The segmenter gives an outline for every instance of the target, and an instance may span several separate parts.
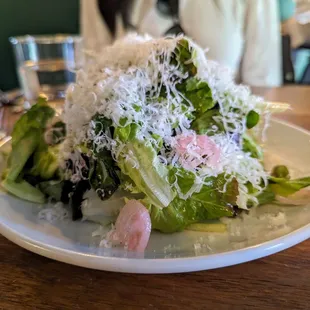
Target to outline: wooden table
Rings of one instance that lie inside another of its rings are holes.
[[[216,310],[237,309],[273,309],[277,310],[310,309],[310,240],[275,255],[240,265],[214,270],[186,274],[164,275],[143,275],[121,274],[91,270],[81,268],[60,263],[31,253],[17,246],[0,236],[0,310],[49,309],[156,309],[212,309]],[[284,114],[280,117],[304,127],[310,130],[310,87],[285,87],[276,89],[260,89],[255,91],[266,96],[269,100],[290,102],[293,108],[292,112]],[[9,130],[13,117],[7,109],[4,114],[4,122]]]

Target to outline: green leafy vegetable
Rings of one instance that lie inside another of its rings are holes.
[[[180,191],[184,196],[188,194],[188,193],[192,188],[195,184],[196,177],[195,174],[189,171],[182,168],[170,167],[168,175],[169,183],[177,185]]]
[[[204,185],[199,193],[194,193],[192,197],[193,198],[207,204],[210,203],[225,205],[225,207],[229,206],[230,207],[236,205],[237,197],[239,193],[237,180],[234,178],[228,182],[225,178],[223,174],[216,177],[210,177],[205,179],[204,182],[208,185]]]
[[[276,195],[280,196],[287,197],[293,194],[306,187],[310,186],[310,177],[301,178],[293,180],[290,180],[289,170],[286,166],[282,165],[277,165],[272,170],[271,176],[269,177],[268,184],[265,190],[257,196],[258,201],[259,205],[267,204],[276,201]]]
[[[95,157],[95,161],[92,163],[93,167],[90,167],[91,174],[90,177],[90,182],[92,187],[97,193],[99,197],[103,200],[110,198],[120,185],[120,181],[118,176],[116,172],[116,163],[112,157],[111,152],[106,149],[102,149],[98,152],[93,145],[93,150]],[[112,138],[112,129],[111,127],[112,121],[102,116],[97,114],[94,118],[95,126],[95,133],[98,134],[103,131],[108,137]]]
[[[172,61],[179,65],[183,72],[189,73],[189,77],[181,83],[177,85],[178,90],[182,92],[185,96],[193,105],[196,111],[196,117],[199,116],[208,110],[214,107],[216,103],[214,101],[212,97],[212,93],[211,89],[208,84],[204,81],[202,81],[195,77],[197,73],[197,69],[194,63],[195,54],[195,50],[191,48],[188,41],[182,38],[178,43],[175,52],[175,58],[172,57]]]
[[[212,177],[208,179],[208,186],[204,185],[199,193],[194,193],[189,199],[185,200],[176,197],[166,208],[160,209],[149,203],[148,206],[151,216],[152,224],[153,229],[159,230],[166,233],[169,233],[183,230],[190,224],[212,219],[218,219],[227,216],[229,217],[234,215],[233,205],[235,204],[238,193],[238,184],[234,179],[229,183],[227,184],[226,191],[223,191],[226,181],[222,175],[217,178]]]
[[[39,97],[38,103],[34,106],[18,120],[14,127],[12,134],[12,150],[10,157],[8,161],[9,167],[7,178],[14,181],[22,171],[29,158],[30,158],[43,139],[44,131],[48,120],[54,116],[55,112],[52,108],[48,106],[45,99]]]
[[[152,135],[152,136],[154,140],[154,142],[152,142],[152,146],[153,146],[156,152],[159,152],[163,146],[163,140],[159,135],[153,134]]]
[[[212,131],[209,130],[214,126],[218,128],[217,132],[223,132],[224,130],[223,124],[216,120],[215,121],[215,117],[219,116],[220,114],[219,110],[214,108],[205,112],[199,116],[192,122],[191,127],[191,128],[195,130],[197,134],[205,134],[212,135]]]
[[[310,186],[310,177],[301,178],[293,180],[291,180],[284,178],[280,178],[270,177],[269,184],[270,187],[273,192],[277,195],[283,196],[286,197],[295,193],[302,189],[307,187]]]
[[[52,178],[55,174],[58,169],[58,157],[59,149],[58,145],[52,146],[48,146],[48,148],[46,144],[44,144],[33,154],[33,165],[29,172],[31,175],[40,177],[44,180],[48,180]]]
[[[37,203],[44,203],[45,201],[45,195],[38,189],[27,182],[23,180],[19,181],[13,181],[9,179],[5,179],[1,184],[7,191],[21,199]]]
[[[133,126],[135,125],[131,124],[133,125],[128,125],[124,127],[118,127],[115,129],[115,133],[114,136],[118,138],[120,141],[124,142],[128,141],[131,131],[133,131]]]
[[[208,218],[208,214],[206,209],[202,207],[202,205],[200,202],[193,200],[186,201],[176,197],[169,205],[168,207],[161,209],[157,207],[150,204],[145,206],[149,207],[148,208],[151,216],[152,226],[153,229],[158,230],[165,233],[171,233],[184,230],[188,225],[197,222],[204,220]]]
[[[176,58],[172,57],[172,62],[176,62],[184,72],[188,73],[189,77],[182,82],[177,85],[178,90],[182,92],[188,101],[190,101],[195,109],[196,110],[195,115],[197,117],[215,106],[216,102],[213,101],[211,89],[206,81],[202,81],[195,77],[197,73],[197,69],[194,63],[195,54],[195,50],[190,46],[188,41],[182,38],[178,43],[175,52],[175,57]],[[188,116],[191,117],[191,115]]]
[[[50,197],[56,200],[57,201],[61,201],[62,189],[63,189],[64,181],[60,180],[53,180],[49,181],[39,182],[39,189],[45,194],[49,197]]]
[[[180,66],[183,71],[189,73],[190,76],[195,76],[197,73],[197,69],[192,60],[193,56],[192,53],[194,52],[192,48],[189,46],[189,42],[185,39],[180,39],[175,50],[175,58],[176,59],[172,58],[172,62],[175,60]]]
[[[93,121],[95,124],[95,133],[98,134],[101,132],[111,131],[110,130],[110,128],[112,124],[112,121],[103,116],[99,114],[97,114],[93,117]],[[111,133],[110,134],[111,136]]]
[[[42,131],[46,127],[47,121],[51,119],[55,114],[55,110],[48,106],[46,100],[43,98],[39,98],[36,104],[28,111],[23,115],[21,117],[16,123],[13,130],[12,135],[12,143],[13,147],[26,135],[29,130],[38,129]]]
[[[40,142],[40,135],[42,135],[42,131],[40,129],[36,129],[30,128],[20,140],[12,146],[12,151],[8,160],[8,169],[7,173],[6,178],[12,181],[15,181],[23,169],[28,160],[34,152]]]
[[[142,142],[135,139],[126,144],[126,153],[131,153],[135,161],[127,160],[124,158],[119,158],[118,164],[122,172],[130,177],[138,189],[149,197],[150,201],[156,206],[160,208],[166,207],[173,199],[175,195],[166,179],[168,172],[166,167],[160,163],[157,157],[157,154],[152,146],[148,143]]]
[[[29,173],[29,181],[32,176],[38,176],[47,179],[51,178],[55,173],[58,167],[56,156],[51,149],[49,149],[44,141],[44,133],[48,121],[54,116],[55,112],[52,108],[48,106],[45,99],[39,97],[37,104],[35,105],[17,121],[12,133],[12,150],[8,160],[8,167],[3,180],[2,184],[5,189],[14,195],[18,196],[19,198],[39,203],[43,203],[45,199],[45,195],[38,189],[23,179],[25,173]]]
[[[270,187],[271,186],[267,186],[267,188],[256,197],[258,201],[258,205],[263,205],[271,203],[275,201],[276,197],[275,193],[274,193]]]
[[[117,189],[120,183],[119,179],[116,173],[113,165],[109,165],[107,161],[106,162],[102,155],[95,163],[94,172],[90,180],[91,185],[101,199],[104,200],[110,198]]]
[[[186,80],[185,89],[185,96],[192,104],[196,111],[195,115],[199,116],[208,110],[212,109],[215,105],[216,103],[213,99],[211,90],[207,83],[196,78],[193,77]]]
[[[166,167],[159,162],[156,151],[150,142],[140,141],[136,138],[137,125],[133,124],[123,128],[116,128],[115,133],[115,138],[125,142],[126,142],[123,149],[124,154],[129,154],[131,155],[125,158],[121,155],[117,158],[119,169],[120,167],[122,173],[130,177],[130,178],[139,190],[143,193],[148,196],[152,204],[160,208],[166,207],[173,199],[175,195],[166,179],[168,175],[168,171]]]
[[[251,155],[251,157],[261,160],[263,159],[263,152],[260,146],[256,143],[252,137],[246,134],[244,134],[243,138],[243,142],[242,147],[244,152],[252,154]]]

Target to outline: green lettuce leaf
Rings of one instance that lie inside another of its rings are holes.
[[[202,205],[199,201],[191,200],[186,201],[176,197],[169,205],[168,207],[161,209],[151,204],[147,204],[146,206],[149,210],[151,218],[152,224],[152,229],[158,230],[165,233],[171,233],[184,230],[190,224],[208,219],[208,214],[206,209]]]
[[[196,178],[195,174],[189,171],[182,168],[172,167],[171,168],[170,166],[168,175],[169,183],[171,184],[175,184],[179,189],[182,195],[186,196],[191,189],[192,189],[195,184]]]
[[[263,205],[267,204],[272,203],[276,200],[276,196],[275,194],[270,187],[271,186],[267,186],[265,190],[263,191],[256,197],[258,201],[258,205]]]
[[[243,137],[242,148],[244,152],[252,154],[251,155],[251,157],[261,160],[263,159],[263,151],[262,149],[249,134],[244,134]]]
[[[102,157],[98,158],[94,163],[94,172],[91,177],[90,182],[92,187],[96,192],[101,199],[105,200],[111,197],[118,188],[120,184],[120,181],[116,172],[113,163],[111,166],[109,163],[109,157],[107,161],[103,155]]]
[[[39,184],[39,189],[45,194],[49,197],[50,197],[56,200],[57,201],[61,201],[61,197],[64,183],[64,181],[60,180],[49,180],[51,181],[47,181],[41,182]]]
[[[45,98],[39,98],[36,104],[31,107],[31,109],[21,116],[19,120],[15,124],[12,134],[12,143],[13,147],[26,135],[29,130],[37,129],[41,130],[45,129],[48,120],[52,119],[54,117],[55,113],[54,109],[48,106]]]
[[[8,162],[9,166],[8,169],[7,178],[14,181],[22,171],[24,167],[37,148],[41,145],[44,140],[44,132],[47,122],[54,116],[55,112],[52,108],[48,106],[45,99],[39,98],[37,103],[18,120],[15,125],[12,134],[12,150]]]
[[[218,128],[217,132],[223,132],[224,128],[223,124],[215,120],[214,117],[219,116],[220,114],[219,110],[215,108],[214,108],[210,110],[209,110],[198,116],[196,118],[192,123],[191,128],[196,131],[197,134],[206,134],[211,135],[210,129],[214,126]]]
[[[212,97],[212,92],[210,87],[206,82],[202,81],[195,77],[197,73],[197,69],[194,63],[195,55],[195,50],[191,47],[186,39],[181,39],[178,43],[174,53],[174,57],[172,57],[171,62],[179,65],[181,69],[184,73],[188,73],[189,78],[186,79],[182,82],[177,85],[178,90],[183,93],[187,100],[191,102],[196,111],[195,114],[196,117],[201,115],[206,111],[214,107],[216,103],[214,101]]]
[[[217,219],[228,216],[229,218],[235,214],[232,206],[236,203],[238,192],[238,185],[235,179],[228,184],[226,190],[222,192],[224,185],[226,182],[223,176],[220,176],[216,178],[212,177],[208,179],[208,186],[204,185],[199,193],[194,193],[190,198],[186,200],[176,197],[166,208],[160,209],[150,203],[146,204],[150,212],[152,223],[152,228],[166,233],[170,233],[184,230],[189,225],[193,223],[202,222],[206,220]]]
[[[136,124],[132,124],[125,127],[121,127],[115,129],[114,137],[124,143],[123,153],[130,154],[130,158],[125,158],[121,156],[116,160],[122,173],[130,177],[130,178],[138,189],[148,197],[152,204],[160,208],[166,207],[174,199],[175,194],[171,188],[169,182],[166,180],[168,175],[168,169],[161,163],[157,157],[157,153],[156,151],[150,142],[141,141],[136,138],[136,133],[138,128]]]
[[[34,153],[40,142],[40,138],[42,135],[42,130],[33,128],[28,129],[25,134],[17,143],[12,145],[12,150],[8,159],[8,169],[6,174],[6,178],[12,181],[16,180],[26,164],[28,160],[32,155]]]
[[[199,79],[192,77],[194,78],[191,78],[187,79],[186,84],[185,97],[191,102],[194,107],[196,111],[195,113],[198,117],[199,116],[208,110],[212,109],[215,105],[216,103],[213,99],[211,90],[207,83],[199,80]]]
[[[38,189],[27,182],[23,180],[14,181],[7,179],[5,179],[1,184],[7,191],[21,199],[37,203],[44,203],[45,201],[45,195]]]
[[[112,157],[111,153],[108,149],[103,149],[98,152],[93,144],[92,149],[96,159],[89,163],[91,164],[90,171],[90,176],[89,176],[91,185],[98,195],[100,199],[105,200],[111,197],[115,192],[118,188],[120,184],[119,178],[117,174],[117,168],[116,163]],[[112,121],[98,114],[97,113],[93,119],[95,123],[95,133],[98,134],[103,131],[111,138],[114,128],[110,126],[112,125]]]
[[[41,176],[45,179],[51,178],[55,173],[58,167],[58,163],[55,159],[55,155],[50,152],[44,140],[44,133],[48,121],[54,117],[55,113],[54,109],[50,108],[45,99],[39,98],[37,103],[18,120],[15,125],[12,134],[12,149],[8,161],[8,167],[4,175],[2,185],[6,190],[19,198],[39,203],[43,203],[45,199],[45,195],[37,188],[33,186],[24,179],[24,175],[34,168],[35,175]]]
[[[33,176],[38,176],[44,180],[48,180],[52,178],[56,173],[58,169],[58,159],[59,147],[58,145],[52,146],[47,146],[44,142],[41,147],[38,148],[35,152],[33,156],[33,164],[31,170],[30,168],[29,174]]]
[[[176,57],[172,57],[171,62],[177,64],[179,64],[181,69],[189,74],[189,76],[195,76],[197,73],[197,69],[192,60],[194,50],[189,46],[189,42],[185,39],[182,39],[178,41],[177,46],[174,52],[175,56]]]

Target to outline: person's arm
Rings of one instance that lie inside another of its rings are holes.
[[[244,33],[245,34],[244,41],[244,53],[241,66],[241,79],[243,83],[253,86],[265,86],[267,87],[278,86],[282,84],[282,65],[280,25],[279,10],[277,0],[247,0],[247,12],[245,20]]]
[[[295,16],[296,10],[296,5],[295,1],[291,0],[278,0],[279,2],[280,13],[281,19],[281,30],[282,36],[288,36],[290,37],[291,47],[293,48],[297,48],[302,45],[305,41],[306,40],[305,35],[302,30],[302,26],[298,23]]]

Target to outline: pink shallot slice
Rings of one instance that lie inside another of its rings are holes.
[[[135,200],[129,200],[126,204],[121,210],[119,215],[116,221],[114,230],[109,234],[108,239],[114,243],[122,244],[127,249],[131,251],[143,252],[147,245],[150,237],[151,229],[151,220],[150,215],[148,211],[139,201]]]
[[[216,166],[219,160],[220,156],[220,150],[214,142],[206,135],[200,135],[193,134],[189,135],[180,135],[176,137],[176,152],[179,157],[181,163],[184,168],[195,168],[201,164],[205,164],[212,167]]]

